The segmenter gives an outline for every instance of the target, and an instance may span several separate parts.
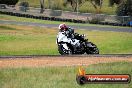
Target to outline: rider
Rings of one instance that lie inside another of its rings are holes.
[[[58,28],[59,28],[59,32],[61,32],[65,33],[65,35],[69,38],[73,38],[74,31],[75,30],[69,27],[64,23],[62,24],[60,24]]]
[[[59,28],[59,31],[58,36],[59,34],[58,39],[59,37],[60,36],[65,35],[67,38],[67,42],[73,45],[77,44],[75,45],[78,46],[81,44],[77,43],[77,40],[75,43],[75,38],[80,35],[78,33],[74,33],[74,29],[73,29],[69,27],[64,23],[62,24],[60,24],[58,28]]]
[[[63,42],[66,41],[64,42],[72,43],[73,42],[74,34],[74,29],[72,29],[69,27],[64,23],[62,24],[60,24],[58,28],[59,30],[59,32],[57,36],[57,41],[56,42],[57,44],[58,40],[63,40]],[[64,39],[63,36],[66,36]],[[66,39],[66,37],[67,37],[67,38]]]

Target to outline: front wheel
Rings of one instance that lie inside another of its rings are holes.
[[[99,54],[99,50],[96,45],[90,42],[89,41],[86,45],[87,49],[86,47],[86,53],[89,54]]]
[[[71,55],[72,53],[71,49],[68,47],[66,43],[64,44],[59,44],[58,46],[58,50],[61,55]]]

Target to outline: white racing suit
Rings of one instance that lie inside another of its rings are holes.
[[[72,36],[68,37],[69,34],[68,31],[63,31],[65,32],[59,32],[57,36],[57,40],[56,43],[63,42],[69,43],[73,45],[74,46],[79,46],[80,45],[79,40],[73,38]]]

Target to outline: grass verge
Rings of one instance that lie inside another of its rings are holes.
[[[20,68],[6,68],[0,69],[0,87],[3,88],[83,88],[81,87],[86,88],[131,88],[132,84],[132,83],[128,84],[88,84],[83,86],[79,86],[76,82],[76,76],[78,68],[77,66],[71,67],[48,67],[32,68],[28,68],[24,67]],[[128,74],[132,75],[132,68],[128,68],[128,67],[132,67],[132,63],[130,62],[117,62],[113,63],[97,64],[96,64],[88,66],[83,67],[86,69],[86,73],[91,74]]]

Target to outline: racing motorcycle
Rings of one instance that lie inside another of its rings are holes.
[[[91,42],[88,41],[88,39],[85,39],[85,35],[83,35],[85,34],[81,35],[77,33],[74,33],[70,34],[70,37],[68,37],[69,34],[65,32],[59,32],[57,36],[57,38],[56,42],[58,46],[58,50],[61,55],[66,55],[81,54],[86,54],[84,53],[89,54],[99,54],[99,50],[96,45]]]

